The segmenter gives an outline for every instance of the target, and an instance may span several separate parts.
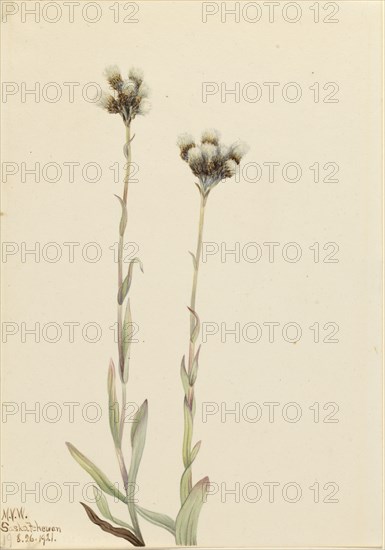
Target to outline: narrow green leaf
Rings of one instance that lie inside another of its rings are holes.
[[[123,282],[118,292],[118,296],[117,299],[119,304],[122,305],[129,291],[131,285],[132,279],[133,267],[135,263],[139,263],[141,270],[143,274],[143,265],[140,259],[136,257],[132,260],[130,262],[128,270],[128,273]]]
[[[122,209],[122,213],[119,228],[119,232],[120,236],[123,236],[126,228],[127,222],[127,209],[125,204],[121,198],[117,195],[115,195],[119,201]]]
[[[112,515],[111,515],[107,500],[102,491],[95,486],[93,486],[94,498],[95,496],[95,501],[99,510],[104,517],[112,521]]]
[[[111,433],[116,446],[120,446],[120,440],[119,425],[120,419],[119,404],[117,400],[116,392],[115,379],[115,368],[113,360],[111,359],[108,372],[108,387],[109,409],[109,421]]]
[[[201,441],[198,441],[194,446],[191,452],[190,459],[190,465],[192,464],[196,457],[200,449],[201,443]]]
[[[201,445],[201,441],[198,441],[194,446],[190,454],[189,459],[189,464],[185,469],[182,475],[180,483],[180,498],[182,503],[184,503],[188,496],[191,491],[191,486],[192,482],[191,475],[191,468],[194,461],[199,451]]]
[[[191,491],[192,487],[191,465],[189,465],[184,471],[181,477],[180,486],[180,500],[183,505],[187,498]]]
[[[136,511],[136,505],[130,493],[130,488],[134,491],[136,484],[137,475],[142,457],[145,443],[148,417],[148,403],[146,399],[137,412],[136,412],[131,430],[131,443],[132,449],[130,466],[128,476],[127,503],[132,521],[135,528],[138,526]]]
[[[181,372],[180,370],[182,382],[185,394],[187,397],[189,390],[190,384],[188,375],[186,371],[185,364],[185,357],[183,356],[181,364]]]
[[[95,501],[100,512],[105,518],[115,523],[116,524],[129,529],[129,530],[133,531],[132,526],[122,521],[115,517],[111,514],[107,500],[103,493],[95,486],[93,486]]]
[[[170,517],[164,514],[157,513],[146,509],[141,507],[137,505],[136,507],[138,514],[151,523],[165,529],[175,536],[175,521]]]
[[[146,435],[148,415],[148,403],[146,399],[134,416],[131,432],[132,457],[130,470],[133,475],[129,477],[129,481],[135,481],[138,469],[142,456],[144,448]]]
[[[192,387],[195,383],[197,377],[198,371],[199,356],[201,347],[201,344],[198,348],[198,349],[193,360],[192,368],[190,378],[190,383]]]
[[[107,494],[116,497],[123,502],[126,502],[126,498],[117,488],[105,475],[101,470],[71,444],[71,443],[65,442],[72,456],[78,463],[94,480],[100,488],[103,491]]]
[[[184,546],[193,546],[197,545],[197,530],[200,511],[206,499],[207,492],[209,481],[208,477],[205,477],[194,486],[181,508],[176,519],[176,544]]]
[[[193,316],[195,320],[195,324],[190,334],[190,342],[195,343],[199,334],[200,328],[200,321],[199,317],[196,312],[189,307],[188,308],[190,312]]]
[[[127,301],[124,320],[122,330],[122,342],[124,363],[123,374],[123,382],[127,384],[129,374],[130,351],[132,332],[132,320],[130,304],[129,298]]]

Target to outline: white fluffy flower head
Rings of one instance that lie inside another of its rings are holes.
[[[143,81],[143,74],[141,70],[134,68],[130,70],[128,79],[123,80],[120,70],[115,64],[106,68],[104,73],[112,90],[112,94],[107,94],[103,93],[99,101],[99,105],[110,113],[115,113],[121,115],[126,126],[128,126],[137,115],[143,115],[148,113],[150,109],[150,104],[147,98],[149,94],[149,90],[147,86]]]
[[[193,173],[198,179],[198,186],[202,195],[207,197],[212,188],[216,186],[221,180],[234,176],[236,172],[237,167],[247,150],[247,146],[241,142],[237,142],[228,147],[219,142],[220,136],[218,131],[211,129],[203,132],[200,144],[196,145],[193,138],[190,134],[182,134],[178,139],[177,143],[180,149],[182,159],[188,163]]]

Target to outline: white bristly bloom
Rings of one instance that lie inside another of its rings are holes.
[[[239,160],[247,153],[249,149],[248,145],[243,142],[238,142],[230,146],[230,157],[234,159],[235,160],[239,158]]]
[[[148,99],[144,98],[145,99],[142,99],[139,105],[138,112],[138,114],[143,115],[143,116],[149,113],[151,109],[151,103]]]
[[[113,91],[113,95],[103,93],[98,103],[99,105],[110,113],[117,113],[121,115],[126,126],[128,126],[137,115],[144,115],[148,113],[150,109],[150,103],[147,99],[149,92],[148,86],[143,81],[143,74],[141,70],[136,68],[130,69],[128,79],[123,80],[119,69],[115,64],[106,68],[104,73],[110,86]]]
[[[106,79],[109,80],[120,76],[120,70],[118,66],[116,65],[110,65],[105,68],[104,73],[103,73]]]
[[[179,136],[177,140],[177,144],[179,147],[181,151],[181,156],[183,160],[187,161],[188,155],[189,150],[196,145],[193,138],[190,134],[186,133],[185,133]]]
[[[217,153],[217,147],[210,142],[205,142],[201,144],[201,149],[203,156],[209,160],[213,159],[213,158]]]
[[[237,142],[228,147],[219,142],[219,132],[211,129],[203,132],[200,145],[196,145],[193,138],[188,134],[182,134],[178,139],[177,143],[180,149],[182,159],[188,163],[193,173],[198,179],[198,185],[202,195],[206,197],[212,189],[223,179],[233,177],[242,158],[249,148],[241,142]]]
[[[140,69],[136,67],[132,67],[129,72],[129,79],[134,81],[138,83],[139,84],[141,84],[143,80],[143,71]]]
[[[202,156],[200,147],[194,146],[188,150],[188,162],[191,163],[202,160]]]
[[[205,130],[202,134],[201,142],[204,143],[210,143],[214,145],[218,145],[220,137],[220,133],[217,130],[213,129],[207,129],[209,130]]]
[[[150,92],[149,88],[145,82],[141,82],[138,89],[138,95],[143,98],[147,98],[149,96]]]

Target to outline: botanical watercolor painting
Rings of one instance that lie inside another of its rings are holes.
[[[184,428],[182,448],[183,470],[180,481],[180,510],[175,518],[144,508],[136,503],[135,492],[138,472],[145,445],[148,416],[148,401],[144,400],[133,420],[130,437],[131,450],[127,465],[124,451],[127,447],[124,440],[124,413],[127,403],[127,387],[129,382],[132,321],[130,294],[135,263],[143,270],[142,262],[138,257],[130,261],[127,274],[123,274],[123,261],[124,239],[129,218],[128,203],[133,136],[131,126],[137,115],[144,115],[149,111],[148,88],[139,69],[130,69],[127,79],[123,77],[118,66],[110,66],[104,71],[112,93],[103,93],[99,105],[109,113],[120,115],[124,124],[126,140],[122,149],[127,162],[122,196],[116,196],[122,208],[119,229],[117,308],[118,330],[118,378],[112,357],[108,369],[108,392],[109,422],[114,449],[119,465],[125,493],[120,492],[99,468],[72,444],[67,442],[68,450],[81,467],[93,478],[96,503],[103,520],[87,505],[81,502],[89,519],[103,530],[136,546],[146,546],[139,522],[139,517],[170,532],[177,545],[190,546],[197,545],[197,536],[199,515],[209,486],[208,476],[193,484],[193,464],[199,452],[201,440],[193,444],[193,429],[196,406],[195,399],[195,384],[197,379],[201,346],[196,348],[201,322],[196,309],[196,300],[206,204],[212,189],[225,179],[233,177],[247,148],[241,141],[228,146],[221,143],[218,130],[205,130],[197,146],[192,136],[184,134],[177,139],[181,158],[187,163],[195,177],[194,183],[199,191],[200,199],[199,219],[196,252],[191,254],[193,267],[193,280],[189,310],[190,324],[187,360],[184,355],[179,370],[184,393],[183,406]],[[130,518],[130,524],[111,515],[107,496],[119,498]],[[121,402],[117,398],[117,381],[121,387]]]
[[[3,48],[1,96],[2,164],[1,479],[0,547],[8,550],[41,549],[52,550],[146,548],[379,549],[383,543],[383,493],[382,242],[382,2],[354,0],[289,2],[185,0],[5,1],[0,3]]]

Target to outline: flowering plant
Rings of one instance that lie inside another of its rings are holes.
[[[196,546],[199,514],[207,492],[209,481],[207,476],[192,486],[192,465],[199,451],[201,441],[192,446],[193,427],[195,411],[195,383],[197,378],[200,347],[195,351],[200,329],[200,322],[196,309],[196,295],[202,243],[205,208],[209,193],[222,179],[232,177],[247,148],[240,142],[227,147],[219,142],[219,133],[214,130],[204,132],[200,144],[196,145],[191,136],[184,134],[178,140],[182,159],[186,161],[196,177],[201,200],[196,253],[192,254],[194,270],[190,307],[190,328],[188,364],[183,356],[181,374],[185,397],[184,401],[183,472],[180,484],[180,509],[175,520],[166,515],[143,508],[134,499],[137,477],[145,445],[148,415],[148,404],[146,399],[135,414],[131,431],[131,454],[128,468],[123,448],[125,408],[127,404],[127,387],[129,379],[130,351],[130,337],[132,322],[130,293],[135,263],[144,271],[140,258],[134,258],[130,263],[125,278],[123,272],[123,259],[124,241],[128,218],[127,204],[131,158],[131,125],[136,116],[145,114],[149,111],[148,90],[140,70],[131,69],[124,80],[118,67],[114,66],[107,69],[105,74],[112,93],[103,93],[99,105],[108,112],[121,115],[125,128],[124,156],[127,160],[122,197],[117,196],[121,207],[119,228],[117,301],[119,377],[121,392],[120,404],[116,392],[117,381],[114,360],[110,360],[107,379],[110,429],[123,483],[124,492],[120,491],[97,466],[69,442],[67,446],[72,456],[95,481],[94,492],[99,513],[106,519],[101,519],[90,506],[81,503],[91,521],[105,531],[126,540],[135,546],[145,546],[139,519],[139,515],[151,523],[168,531],[174,536],[177,545]],[[127,507],[131,523],[126,523],[111,513],[106,496],[114,496]]]

